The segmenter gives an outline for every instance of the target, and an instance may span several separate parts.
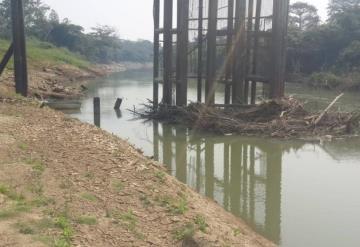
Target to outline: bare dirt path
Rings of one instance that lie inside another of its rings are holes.
[[[161,165],[144,157],[126,142],[95,127],[69,118],[62,114],[49,109],[41,109],[32,101],[15,100],[0,103],[0,246],[142,246],[275,246],[255,233],[241,221],[225,211],[215,203],[201,196],[165,173]]]

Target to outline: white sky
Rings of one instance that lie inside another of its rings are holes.
[[[74,24],[78,24],[85,27],[87,30],[91,27],[96,26],[97,24],[114,26],[116,28],[121,38],[134,40],[141,39],[145,39],[152,40],[153,34],[152,6],[153,2],[152,0],[42,0],[47,4],[58,12],[61,19],[65,18],[69,18]],[[326,9],[328,0],[301,0],[316,5],[323,20],[326,19]],[[296,2],[296,0],[291,0],[292,2]]]

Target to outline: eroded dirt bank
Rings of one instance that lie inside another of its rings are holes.
[[[16,100],[0,100],[0,246],[152,246],[275,246],[252,231],[241,221],[223,210],[220,206],[196,193],[170,176],[167,175],[160,164],[143,156],[126,142],[93,126],[71,119],[60,113],[46,108],[40,109],[38,105],[32,101]]]
[[[58,99],[65,99],[78,98],[83,95],[83,94],[86,89],[86,81],[99,77],[103,77],[115,73],[129,70],[152,67],[150,64],[126,63],[121,64],[99,65],[93,65],[88,68],[80,68],[70,65],[65,64],[61,65],[42,65],[40,66],[30,65],[29,70],[29,95],[41,99],[53,98]],[[14,86],[14,78],[12,70],[7,70],[0,78],[0,86],[5,87],[12,91]]]

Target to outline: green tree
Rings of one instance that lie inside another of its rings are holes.
[[[304,2],[296,2],[290,6],[289,21],[291,26],[296,28],[300,30],[300,31],[304,31],[315,27],[319,25],[320,19],[319,17],[317,8],[314,6]]]
[[[340,13],[341,13],[345,12],[354,8],[359,8],[360,6],[360,0],[330,0],[330,2],[328,8],[328,13],[330,17],[330,20],[335,16]]]

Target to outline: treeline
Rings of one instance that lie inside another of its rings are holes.
[[[109,26],[101,26],[93,27],[90,33],[86,33],[83,27],[72,23],[67,19],[60,20],[58,14],[40,0],[24,0],[25,27],[27,36],[37,39],[41,41],[49,42],[57,46],[66,48],[73,52],[81,55],[90,61],[97,63],[115,63],[127,61],[128,62],[151,62],[153,54],[153,45],[150,41],[142,40],[137,41],[121,40],[117,34],[115,29]],[[0,0],[0,38],[5,39],[11,39],[10,0]]]
[[[288,72],[291,76],[298,75],[292,78],[306,78],[310,84],[331,88],[341,87],[359,87],[360,83],[360,0],[330,0],[328,7],[328,19],[321,24],[317,9],[312,5],[302,2],[293,3],[290,8],[287,69]]]

